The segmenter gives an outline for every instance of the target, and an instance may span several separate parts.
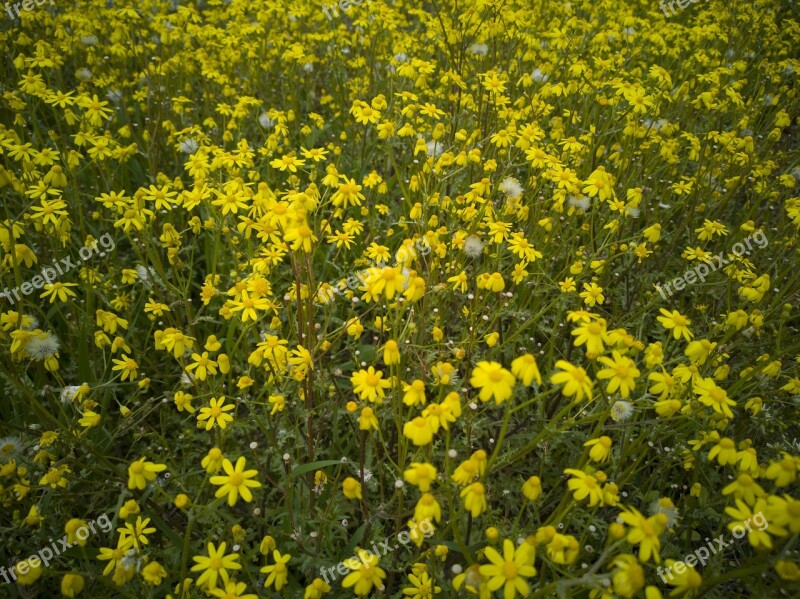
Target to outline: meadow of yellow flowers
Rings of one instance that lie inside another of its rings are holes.
[[[0,38],[0,597],[162,598],[350,597],[715,598],[800,597],[800,16],[795,2],[776,0],[679,1],[667,12],[654,0],[345,0],[329,6],[319,0],[28,0],[4,5]]]

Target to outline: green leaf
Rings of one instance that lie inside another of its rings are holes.
[[[378,356],[377,349],[374,345],[370,344],[363,344],[358,347],[360,354],[360,359],[367,363],[372,363],[378,360]]]
[[[342,560],[347,559],[354,556],[354,550],[357,544],[360,542],[364,535],[367,525],[368,527],[369,521],[363,523],[356,531],[352,536],[350,542],[345,548],[340,556]]]
[[[340,460],[323,460],[297,466],[291,471],[290,476],[293,477],[299,476],[307,473],[311,471],[329,466],[342,464]]]

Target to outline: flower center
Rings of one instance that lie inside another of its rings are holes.
[[[515,563],[508,561],[504,562],[502,569],[505,580],[511,580],[515,578],[518,574],[519,569]]]

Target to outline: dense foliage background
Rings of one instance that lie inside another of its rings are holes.
[[[0,595],[10,597],[398,597],[764,597],[794,597],[800,592],[798,399],[800,395],[799,21],[795,2],[728,0],[658,6],[652,1],[402,0],[324,5],[316,1],[76,2],[6,5],[0,26],[0,292]]]

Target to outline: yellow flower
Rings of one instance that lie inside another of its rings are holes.
[[[453,481],[460,485],[468,485],[475,481],[480,476],[479,467],[479,463],[475,460],[469,459],[464,461],[456,468],[451,476]]]
[[[683,316],[677,311],[670,312],[662,308],[659,312],[663,315],[656,318],[667,331],[671,330],[675,340],[683,337],[687,342],[692,340],[693,335],[688,327],[692,321]]]
[[[247,290],[242,290],[238,300],[231,300],[230,305],[230,311],[233,313],[241,312],[241,319],[244,324],[250,320],[257,321],[259,317],[258,311],[265,311],[274,307],[273,303],[266,297],[262,297],[255,293],[251,296]]]
[[[246,583],[229,580],[224,584],[224,588],[217,588],[210,591],[211,596],[223,599],[257,599],[257,595],[246,592],[247,587]]]
[[[127,544],[139,549],[143,545],[147,545],[149,542],[146,535],[155,532],[156,528],[148,526],[150,519],[137,516],[135,523],[125,523],[124,527],[116,529],[120,534],[119,544]]]
[[[576,336],[574,343],[576,347],[586,345],[587,355],[597,356],[603,353],[605,344],[611,343],[606,328],[606,320],[601,318],[597,318],[583,323],[578,327],[571,331],[571,335]]]
[[[425,279],[419,276],[411,276],[409,282],[408,287],[404,292],[404,297],[411,302],[418,302],[425,294],[426,284]]]
[[[604,462],[609,459],[612,443],[612,439],[607,436],[602,436],[598,438],[590,440],[584,443],[584,447],[591,447],[589,454],[590,459],[596,462]]]
[[[270,412],[271,416],[280,411],[283,411],[285,406],[285,398],[280,395],[269,395],[268,402],[273,406]]]
[[[104,567],[103,575],[106,576],[115,570],[119,564],[124,558],[131,546],[131,542],[130,539],[124,540],[120,537],[116,548],[111,548],[101,547],[97,559],[101,561],[106,561],[110,562]]]
[[[282,171],[288,170],[293,173],[297,172],[297,167],[305,165],[305,161],[292,155],[286,155],[279,158],[274,159],[270,162],[270,166],[279,170]]]
[[[522,493],[527,499],[532,501],[538,498],[542,492],[541,479],[537,476],[530,476],[525,482],[522,487]]]
[[[379,430],[379,422],[375,416],[374,411],[371,407],[367,406],[363,408],[359,417],[359,430]]]
[[[578,540],[574,537],[570,535],[563,535],[554,531],[551,540],[547,543],[546,552],[549,558],[554,562],[558,564],[571,564],[578,558],[579,548]]]
[[[431,598],[435,595],[441,592],[441,587],[435,586],[434,581],[426,571],[421,571],[417,573],[409,573],[408,578],[412,586],[403,588],[402,592],[404,597],[409,597],[413,599],[424,599]]]
[[[410,384],[403,383],[404,394],[403,399],[404,404],[408,406],[421,405],[426,405],[425,386],[423,380],[416,379]]]
[[[480,573],[488,579],[488,589],[496,590],[503,586],[503,599],[514,599],[518,593],[525,598],[529,593],[530,589],[524,578],[535,576],[537,572],[533,564],[532,555],[521,547],[516,549],[513,542],[505,538],[503,545],[503,553],[502,557],[493,547],[486,547],[483,554],[492,563],[480,566]]]
[[[471,594],[479,595],[481,599],[490,599],[491,593],[487,585],[486,579],[480,572],[480,565],[476,563],[468,567],[461,573],[454,577],[452,584],[456,591],[460,591],[462,587]]]
[[[301,146],[301,152],[305,158],[313,160],[314,162],[318,162],[324,160],[328,153],[328,151],[322,148],[316,148],[306,149]]]
[[[373,402],[377,400],[382,400],[385,396],[384,390],[391,386],[390,381],[383,379],[383,372],[375,370],[371,365],[366,371],[362,369],[352,374],[350,379],[355,393],[359,395],[361,399]]]
[[[750,507],[740,499],[735,499],[736,507],[725,507],[725,513],[734,520],[728,524],[728,529],[732,531],[734,537],[739,540],[746,532],[749,543],[757,550],[773,548],[773,543],[769,533],[779,534],[780,527],[768,522],[764,514],[767,509],[767,502],[761,497]],[[737,530],[741,531],[742,535],[736,535]]]
[[[566,469],[563,471],[573,477],[568,482],[568,488],[573,491],[573,495],[576,501],[581,501],[588,497],[590,507],[597,505],[603,505],[603,495],[600,483],[596,477],[580,470],[574,469]]]
[[[68,573],[64,575],[61,581],[61,594],[67,597],[72,598],[81,593],[84,587],[84,578],[79,574]]]
[[[723,495],[728,495],[733,494],[735,499],[741,499],[747,504],[752,506],[756,503],[756,498],[765,496],[765,492],[761,486],[748,474],[744,473],[739,475],[736,479],[722,490]]]
[[[408,438],[417,446],[421,446],[426,445],[432,441],[433,437],[433,431],[428,420],[422,417],[417,417],[409,422],[406,422],[403,427],[403,435]]]
[[[295,349],[291,350],[288,361],[293,367],[293,372],[300,377],[296,380],[303,380],[309,371],[313,371],[313,357],[310,352],[303,345],[298,345]]]
[[[208,352],[204,351],[202,355],[195,353],[191,355],[193,361],[194,362],[186,366],[185,370],[190,373],[196,370],[194,374],[198,380],[203,381],[206,379],[208,374],[213,375],[217,374],[217,363],[208,357]]]
[[[778,560],[775,564],[775,570],[781,579],[791,582],[795,582],[800,581],[800,566],[796,563],[784,560]]]
[[[658,513],[646,519],[636,508],[627,508],[620,513],[619,518],[630,527],[627,536],[627,541],[632,544],[639,545],[639,561],[646,562],[652,558],[656,564],[660,563],[659,551],[661,546],[659,536],[666,530],[669,520],[668,516],[663,513]]]
[[[462,271],[457,275],[452,276],[447,279],[447,282],[453,284],[453,290],[459,290],[463,293],[465,293],[467,289],[467,285],[468,279],[466,273]]]
[[[647,228],[643,231],[643,235],[646,240],[651,243],[656,243],[660,238],[661,230],[661,226],[659,223],[655,223],[655,224]]]
[[[147,584],[155,586],[160,585],[163,580],[167,575],[167,571],[156,561],[152,561],[142,568],[141,575]]]
[[[386,578],[386,572],[378,566],[379,558],[373,554],[366,558],[366,562],[361,566],[351,565],[355,566],[342,582],[342,586],[345,588],[353,587],[353,591],[356,596],[364,596],[369,595],[374,586],[382,590],[384,586],[382,581]]]
[[[128,380],[133,381],[136,376],[138,367],[137,363],[126,355],[123,353],[120,359],[111,359],[115,366],[112,367],[112,371],[122,371],[120,379],[122,381]]]
[[[441,521],[442,514],[440,505],[435,498],[433,494],[429,493],[423,493],[416,505],[414,513],[414,520],[421,522],[429,521],[433,520],[437,522]]]
[[[637,561],[636,557],[630,554],[623,554],[614,558],[611,563],[612,572],[611,576],[614,593],[626,599],[634,596],[645,584],[645,578],[644,571]]]
[[[127,501],[120,507],[119,512],[120,519],[125,520],[129,517],[140,514],[141,509],[138,503],[135,500],[131,499]]]
[[[282,555],[276,548],[273,552],[273,558],[276,564],[264,566],[260,569],[260,573],[269,574],[264,584],[265,588],[274,587],[276,591],[280,591],[286,583],[288,579],[288,569],[286,565],[291,558],[290,554]]]
[[[479,516],[482,512],[486,510],[487,504],[484,485],[479,482],[474,482],[465,488],[460,492],[460,496],[464,499],[465,508],[470,512],[473,518]]]
[[[578,289],[575,285],[575,279],[572,277],[566,277],[563,281],[559,281],[558,286],[562,293],[574,293]]]
[[[215,492],[215,497],[219,498],[228,495],[228,506],[234,506],[237,500],[240,495],[245,502],[250,502],[253,498],[250,488],[257,488],[263,486],[259,482],[251,479],[258,475],[258,470],[245,470],[246,460],[244,457],[238,457],[235,468],[229,459],[224,459],[222,465],[225,475],[213,476],[209,479],[212,485],[221,485],[219,489]]]
[[[676,588],[669,594],[677,596],[683,595],[693,590],[699,589],[702,585],[702,576],[691,566],[683,562],[678,562],[670,559],[665,561],[665,568],[668,573],[665,577],[667,584]],[[675,568],[676,563],[681,566],[679,569]]]
[[[88,526],[85,521],[77,518],[71,518],[66,524],[64,529],[67,534],[67,541],[71,544],[77,544],[82,547],[85,546],[89,535],[83,538],[77,535],[78,530],[83,529],[88,531]]]
[[[331,200],[334,206],[345,208],[349,206],[360,206],[365,197],[361,192],[362,186],[357,184],[354,179],[350,179],[346,176],[342,176],[342,181],[339,185],[336,192],[331,196]]]
[[[207,455],[203,459],[201,464],[208,474],[213,474],[221,469],[224,459],[222,451],[219,448],[215,447],[210,449]]]
[[[512,374],[520,380],[524,386],[529,386],[535,381],[537,385],[541,385],[542,381],[540,372],[534,356],[527,353],[512,361],[511,368]]]
[[[562,372],[556,372],[551,378],[552,383],[558,385],[564,385],[562,389],[562,394],[567,397],[574,396],[574,402],[580,402],[585,397],[592,400],[592,388],[593,384],[587,373],[583,368],[574,366],[565,360],[558,360],[555,365]]]
[[[320,578],[316,578],[306,587],[303,599],[320,599],[331,590],[331,586],[322,579]]]
[[[685,350],[685,355],[694,363],[704,365],[708,358],[714,351],[718,344],[706,339],[699,339],[690,342]]]
[[[635,387],[635,380],[640,374],[633,361],[626,356],[622,356],[618,351],[614,350],[611,358],[603,356],[597,360],[608,367],[598,371],[596,376],[600,379],[610,379],[606,389],[609,394],[615,393],[618,389],[623,398],[629,397],[631,392]]]
[[[202,572],[196,583],[198,587],[204,588],[206,587],[211,590],[217,588],[217,582],[221,578],[223,583],[227,584],[229,580],[229,575],[228,570],[240,570],[242,566],[238,563],[239,555],[236,553],[225,555],[225,550],[227,546],[225,542],[220,543],[218,549],[213,543],[208,542],[207,546],[208,556],[193,556],[193,561],[197,563],[191,568],[191,572]]]
[[[39,296],[43,299],[49,297],[49,302],[52,304],[57,299],[62,302],[66,302],[68,298],[77,297],[76,294],[68,287],[75,287],[78,285],[74,283],[66,283],[57,282],[53,283],[44,284],[44,292]]]
[[[391,300],[399,293],[403,292],[406,279],[399,267],[385,267],[381,269],[374,269],[374,273],[369,276],[366,282],[366,286],[368,290],[368,294],[376,298],[382,294],[386,299]]]
[[[786,452],[782,452],[782,460],[770,462],[767,468],[765,475],[767,478],[773,480],[776,487],[784,487],[790,485],[796,480],[798,470],[800,467],[800,460],[794,458]]]
[[[720,466],[731,465],[735,465],[738,458],[735,442],[731,439],[726,437],[719,440],[719,441],[709,452],[708,457],[709,461],[716,459]]]
[[[128,484],[128,489],[133,489],[144,490],[147,484],[157,478],[157,473],[161,472],[167,469],[167,465],[148,462],[143,457],[129,465],[128,470],[129,479]]]
[[[195,413],[195,408],[191,404],[193,397],[191,394],[186,393],[182,391],[179,391],[175,393],[173,400],[179,412],[186,411],[191,414]]]
[[[98,426],[101,420],[101,415],[91,410],[86,410],[83,414],[82,418],[78,421],[81,426],[88,428]]]
[[[421,463],[413,462],[404,472],[403,478],[407,482],[418,487],[422,493],[430,491],[431,485],[437,478],[437,470],[433,465],[426,463]]]
[[[346,498],[351,499],[355,499],[362,500],[362,490],[361,485],[359,481],[352,477],[348,477],[344,479],[342,486],[343,492]]]
[[[32,505],[29,510],[28,514],[23,520],[26,525],[32,527],[40,526],[43,521],[44,521],[44,517],[40,516],[37,506]]]
[[[470,383],[475,388],[480,389],[479,398],[481,401],[485,402],[493,397],[498,405],[504,402],[512,396],[515,379],[514,375],[497,362],[481,361],[476,366],[472,372]]]
[[[693,385],[693,392],[699,396],[698,401],[704,405],[711,407],[717,413],[722,414],[728,418],[733,418],[733,414],[729,406],[735,406],[736,402],[728,397],[727,392],[722,388],[716,385],[715,381],[710,378],[704,379],[698,376]]]
[[[671,392],[675,388],[676,380],[672,375],[665,372],[651,372],[648,376],[648,380],[655,382],[650,386],[649,391],[651,394],[659,396],[663,401]]]
[[[603,289],[593,282],[583,284],[584,291],[580,292],[579,296],[583,299],[585,304],[591,308],[598,304],[603,305],[605,297],[603,294]]]
[[[388,340],[384,348],[383,357],[384,363],[388,366],[400,363],[400,358],[401,358],[397,342],[393,340]]]
[[[277,547],[276,543],[273,537],[269,535],[265,535],[260,544],[259,550],[262,555],[267,555]]]
[[[795,534],[800,533],[800,503],[800,499],[796,499],[787,494],[782,497],[775,495],[770,495],[767,499],[767,506],[764,512],[768,518],[770,525],[770,529],[777,535],[784,536],[790,533]]]
[[[197,419],[199,424],[205,420],[204,426],[205,430],[211,430],[216,423],[223,431],[229,423],[233,421],[233,416],[227,413],[236,407],[232,404],[224,404],[225,400],[224,396],[217,398],[211,397],[209,406],[201,408]]]
[[[671,417],[681,409],[682,405],[679,399],[666,399],[654,403],[653,406],[656,412],[660,417],[665,418]]]

